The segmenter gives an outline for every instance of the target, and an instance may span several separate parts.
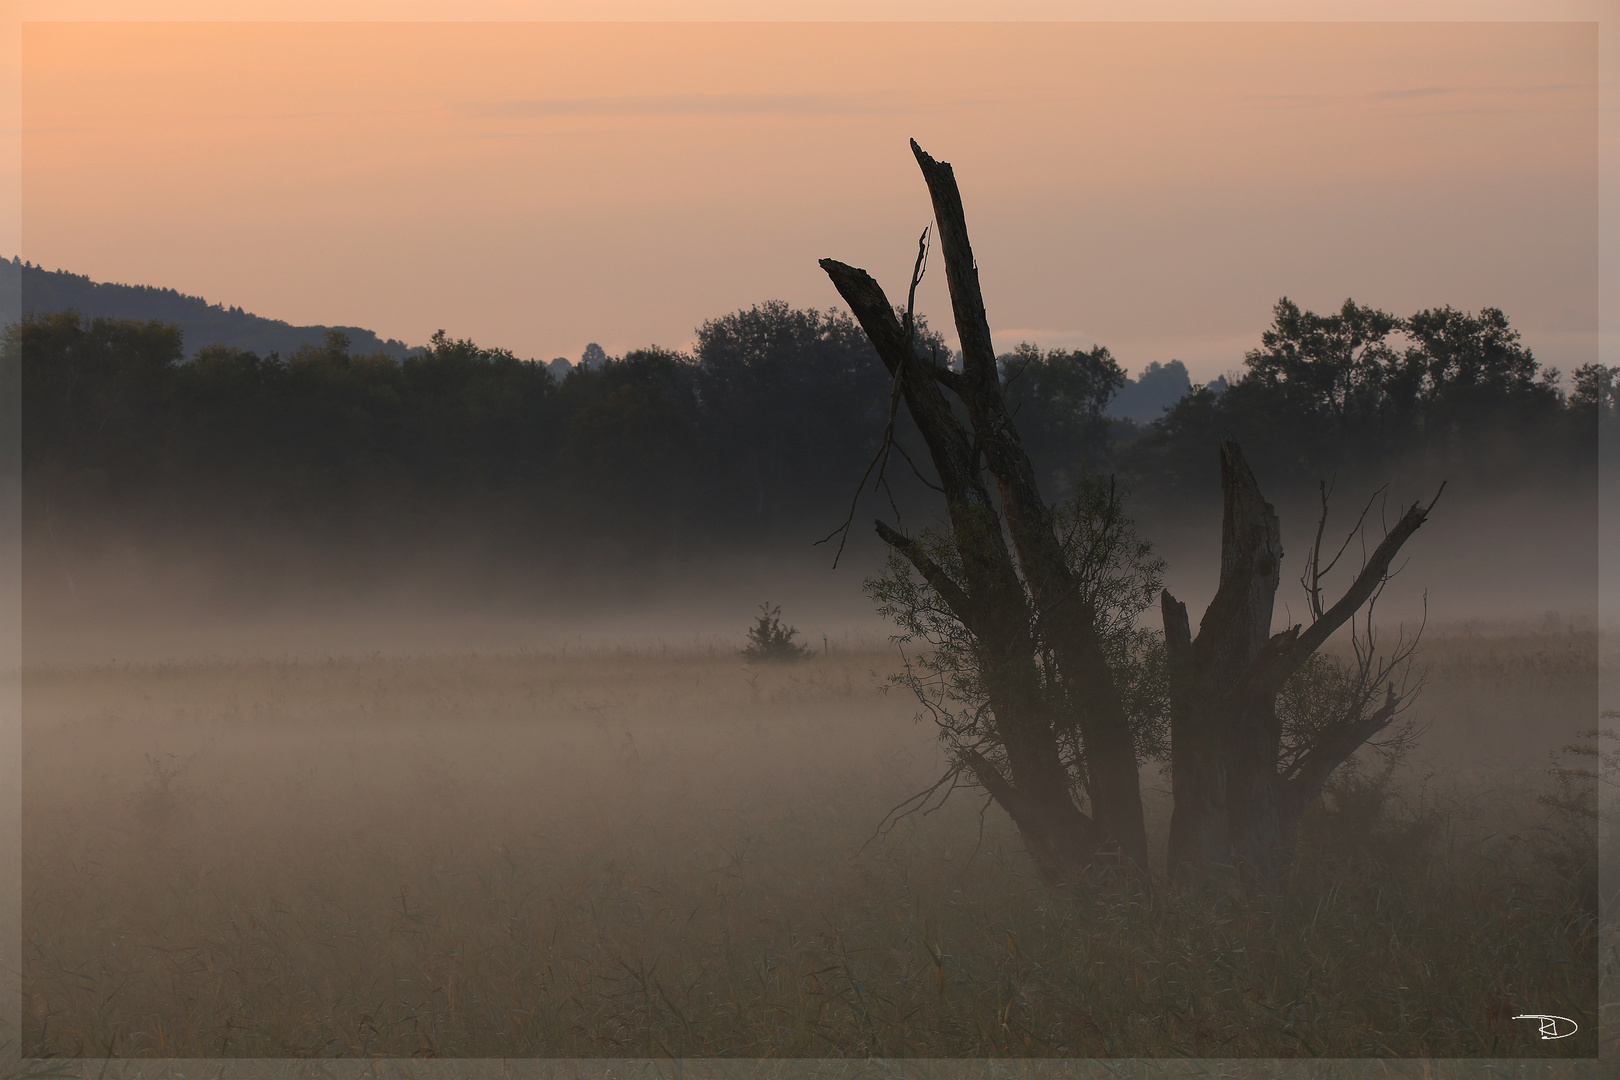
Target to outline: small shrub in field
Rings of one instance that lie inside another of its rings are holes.
[[[144,756],[149,770],[147,783],[134,799],[134,816],[153,833],[160,833],[172,823],[185,803],[189,801],[190,793],[183,781],[190,763],[190,758],[181,759],[172,753],[163,758],[149,753]]]
[[[810,655],[810,649],[792,641],[798,633],[796,628],[784,626],[780,619],[780,606],[773,608],[768,604],[763,604],[755,625],[746,632],[750,643],[742,651],[742,655],[751,662],[791,663],[804,659]]]
[[[1436,810],[1410,806],[1401,796],[1398,772],[1402,757],[1396,753],[1379,759],[1374,755],[1357,755],[1336,770],[1325,787],[1321,798],[1306,813],[1301,829],[1302,843],[1320,857],[1364,863],[1370,861],[1392,868],[1409,868],[1421,860],[1443,824]]]

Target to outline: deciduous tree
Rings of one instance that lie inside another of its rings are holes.
[[[939,349],[920,349],[912,301],[926,252],[920,249],[907,306],[901,316],[869,273],[828,258],[820,263],[852,310],[891,375],[890,428],[902,400],[927,447],[950,523],[947,549],[878,521],[877,533],[919,575],[948,617],[959,623],[973,661],[976,690],[982,695],[985,738],[978,744],[959,742],[952,746],[959,765],[1009,813],[1046,880],[1066,880],[1094,866],[1100,853],[1114,853],[1145,871],[1148,854],[1131,720],[1100,629],[1107,618],[1059,534],[1058,517],[1039,492],[1033,468],[1009,416],[956,180],[949,164],[936,161],[913,142],[912,149],[928,185],[962,356],[962,370],[953,371]],[[1057,733],[1077,731],[1084,762],[1066,760]],[[1077,804],[1077,787],[1084,790],[1088,806]]]
[[[1413,505],[1384,537],[1337,602],[1323,606],[1324,579],[1338,560],[1323,554],[1328,489],[1323,489],[1323,521],[1302,579],[1313,621],[1273,635],[1272,618],[1282,558],[1278,520],[1233,441],[1220,446],[1224,513],[1220,586],[1194,638],[1183,603],[1162,591],[1164,683],[1156,681],[1156,643],[1134,626],[1156,588],[1160,565],[1129,529],[1115,486],[1092,477],[1067,506],[1046,502],[1007,405],[954,173],[911,143],[929,189],[962,355],[960,372],[918,341],[913,305],[928,253],[925,231],[904,309],[897,309],[867,272],[827,258],[820,263],[852,310],[890,373],[889,420],[875,468],[882,472],[902,402],[926,444],[950,528],[909,533],[880,520],[874,526],[893,554],[890,573],[870,586],[883,611],[901,627],[901,640],[928,644],[907,678],[942,729],[954,766],[940,786],[965,774],[1009,814],[1046,881],[1071,880],[1111,854],[1148,868],[1138,762],[1155,751],[1156,709],[1167,704],[1174,805],[1170,854],[1171,877],[1188,883],[1278,889],[1288,881],[1300,814],[1337,767],[1392,723],[1410,696],[1400,677],[1412,643],[1402,640],[1388,657],[1376,651],[1370,613],[1397,553],[1434,506]],[[1315,351],[1338,358],[1317,392],[1331,409],[1348,408],[1364,384],[1362,368],[1375,362],[1363,344],[1386,334],[1392,321],[1349,308],[1330,325],[1305,328]],[[1342,670],[1316,657],[1322,644],[1361,613],[1367,622],[1353,644],[1356,662]]]

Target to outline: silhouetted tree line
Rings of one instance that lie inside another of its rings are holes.
[[[1160,500],[1175,501],[1218,490],[1214,449],[1224,435],[1238,441],[1272,489],[1295,490],[1335,475],[1366,479],[1414,469],[1504,480],[1534,476],[1565,479],[1595,465],[1599,422],[1612,425],[1616,412],[1616,371],[1598,364],[1581,365],[1566,384],[1557,369],[1542,368],[1500,310],[1487,308],[1475,315],[1443,306],[1402,318],[1347,300],[1336,313],[1318,316],[1283,298],[1258,348],[1246,353],[1243,372],[1221,393],[1205,387],[1191,392],[1116,454],[1117,466]]]
[[[883,428],[887,378],[853,320],[843,313],[795,310],[770,302],[708,322],[699,331],[695,356],[650,347],[554,377],[548,366],[438,333],[418,355],[355,354],[341,331],[284,356],[210,345],[186,361],[180,329],[164,322],[80,317],[73,312],[26,316],[5,331],[6,361],[22,365],[24,495],[34,521],[113,515],[194,526],[226,518],[336,531],[367,524],[408,543],[412,533],[446,525],[488,531],[543,550],[594,548],[610,556],[676,550],[717,540],[793,542],[838,520]]]
[[[420,354],[355,353],[341,331],[284,355],[209,345],[189,360],[175,324],[56,313],[26,316],[6,328],[5,362],[21,365],[24,496],[31,515],[82,521],[113,514],[197,524],[224,519],[339,531],[370,524],[406,543],[413,532],[448,525],[480,530],[541,551],[594,550],[609,557],[694,550],[718,541],[804,543],[841,523],[886,425],[891,380],[858,325],[843,311],[798,310],[774,301],[704,323],[693,355],[648,347],[555,377],[548,366],[438,333]],[[1147,426],[1106,415],[1126,376],[1108,350],[1043,350],[1027,344],[1000,358],[1009,410],[1049,498],[1062,498],[1088,470],[1116,471],[1145,502],[1208,497],[1221,436],[1239,439],[1267,484],[1280,489],[1336,474],[1387,474],[1395,461],[1535,463],[1565,476],[1593,460],[1598,422],[1616,416],[1616,372],[1593,364],[1578,369],[1567,383],[1538,364],[1499,310],[1468,314],[1441,307],[1402,319],[1348,302],[1334,315],[1313,314],[1286,300],[1227,390],[1195,389]],[[887,487],[871,496],[907,516],[935,480],[901,409],[897,448],[914,467],[887,468]],[[937,335],[927,338],[941,364],[953,362]]]

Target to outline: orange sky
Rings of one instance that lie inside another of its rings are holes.
[[[906,138],[957,166],[998,343],[1108,344],[1130,371],[1178,356],[1203,380],[1238,366],[1282,294],[1321,310],[1352,297],[1405,314],[1427,305],[1501,306],[1544,360],[1566,368],[1597,358],[1597,32],[1591,23],[1326,24],[104,23],[25,23],[23,39],[23,257],[106,280],[169,286],[295,323],[350,323],[419,344],[437,328],[540,358],[577,355],[589,340],[616,352],[649,343],[684,347],[698,322],[773,297],[822,308],[838,301],[815,262],[826,255],[868,267],[899,298],[929,207]],[[942,278],[932,275],[918,301],[937,325],[950,325]]]

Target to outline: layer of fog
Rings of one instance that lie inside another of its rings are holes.
[[[164,538],[121,536],[115,524],[93,537],[29,535],[24,558],[24,663],[30,665],[263,657],[384,656],[446,651],[558,651],[602,646],[699,652],[739,648],[762,602],[771,604],[817,651],[882,645],[891,631],[863,592],[863,581],[882,571],[884,554],[868,526],[873,507],[863,506],[839,564],[833,567],[834,545],[817,546],[811,534],[762,550],[699,549],[659,560],[601,550],[566,559],[492,552],[474,536],[453,537],[411,549],[318,542],[266,532],[223,540],[194,523]],[[1481,627],[1558,623],[1589,629],[1598,623],[1598,520],[1595,490],[1581,486],[1502,489],[1449,485],[1427,524],[1409,541],[1375,612],[1382,626]],[[1206,505],[1142,516],[1138,527],[1165,560],[1165,586],[1188,606],[1196,622],[1213,593],[1219,571],[1219,506]],[[1299,582],[1321,510],[1313,498],[1278,499],[1284,550],[1276,626],[1307,620],[1305,596]],[[1437,484],[1413,482],[1373,501],[1362,539],[1352,543],[1326,583],[1325,596],[1335,598],[1406,504],[1432,499]],[[1324,542],[1328,556],[1335,552],[1372,492],[1347,485],[1333,496]]]

